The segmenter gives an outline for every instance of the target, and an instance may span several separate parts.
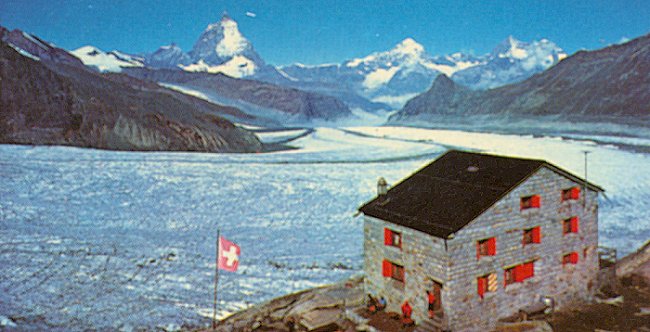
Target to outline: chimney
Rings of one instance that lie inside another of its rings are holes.
[[[380,197],[382,197],[386,195],[388,190],[388,185],[386,181],[383,177],[381,177],[378,179],[377,186],[377,195]]]

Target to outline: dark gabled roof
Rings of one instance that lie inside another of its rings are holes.
[[[461,229],[542,167],[546,167],[578,183],[584,183],[584,180],[543,160],[524,159],[458,151],[453,150],[448,152],[402,181],[389,190],[385,197],[378,197],[359,208],[364,214],[417,230],[438,237],[445,238]],[[590,189],[603,192],[603,189],[591,183],[586,183]]]

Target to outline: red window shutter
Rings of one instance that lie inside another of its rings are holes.
[[[385,277],[391,277],[392,273],[392,263],[386,260],[383,260],[382,269],[382,275]]]
[[[525,279],[523,278],[524,276],[523,265],[518,265],[513,269],[514,279],[515,282],[521,282]]]
[[[570,220],[570,226],[571,232],[576,233],[578,233],[579,227],[579,221],[578,217],[572,217]]]
[[[495,255],[496,255],[496,238],[494,237],[489,239],[488,239],[487,243],[488,247],[488,255],[492,256]]]
[[[527,263],[526,262],[527,268],[527,277],[529,278],[534,276],[534,261],[532,261]]]
[[[540,197],[539,195],[535,195],[531,197],[531,207],[535,208],[539,208],[541,206]]]
[[[485,277],[480,277],[477,279],[478,283],[478,294],[482,299],[483,297],[487,287],[487,278]]]
[[[571,189],[571,199],[572,199],[576,200],[580,198],[580,189],[579,187],[575,187]]]
[[[538,226],[538,227],[533,228],[532,233],[532,242],[535,243],[541,243],[541,227]]]
[[[386,228],[384,230],[384,244],[387,245],[392,245],[392,232],[390,229]]]

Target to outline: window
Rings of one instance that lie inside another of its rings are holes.
[[[574,264],[574,265],[578,263],[579,256],[577,252],[572,252],[568,254],[563,255],[562,263],[563,265],[570,264]]]
[[[405,274],[404,267],[400,265],[394,263],[387,260],[383,261],[382,269],[382,273],[384,277],[389,277],[393,279],[397,280],[401,282],[404,282],[405,278]]]
[[[401,233],[393,231],[393,230],[386,228],[384,230],[384,241],[385,245],[401,248],[402,244]]]
[[[541,204],[541,200],[539,195],[531,195],[533,196],[522,197],[520,203],[520,210],[524,210],[532,208],[540,208]]]
[[[478,278],[477,279],[478,290],[477,291],[480,298],[484,298],[484,294],[487,292],[492,292],[496,291],[497,285],[497,277],[496,273],[490,273],[492,274],[485,275]]]
[[[523,245],[530,244],[536,244],[541,243],[541,228],[542,227],[538,226],[536,227],[524,230],[523,237]]]
[[[509,268],[504,271],[504,279],[505,279],[504,283],[506,286],[514,283],[521,282],[525,280],[534,276],[534,265],[535,261],[532,261],[518,265]]]
[[[578,233],[579,227],[579,217],[575,216],[563,220],[563,234],[576,233]]]
[[[572,200],[578,200],[580,197],[580,188],[578,187],[573,187],[571,188],[562,190],[562,195],[561,200],[562,202]]]
[[[493,237],[492,238],[481,240],[477,242],[477,261],[482,256],[492,256],[496,255],[496,239],[497,238]]]

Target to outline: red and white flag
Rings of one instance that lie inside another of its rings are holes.
[[[219,240],[218,256],[217,261],[219,269],[234,272],[237,270],[239,263],[239,257],[241,252],[240,247],[220,235]]]

